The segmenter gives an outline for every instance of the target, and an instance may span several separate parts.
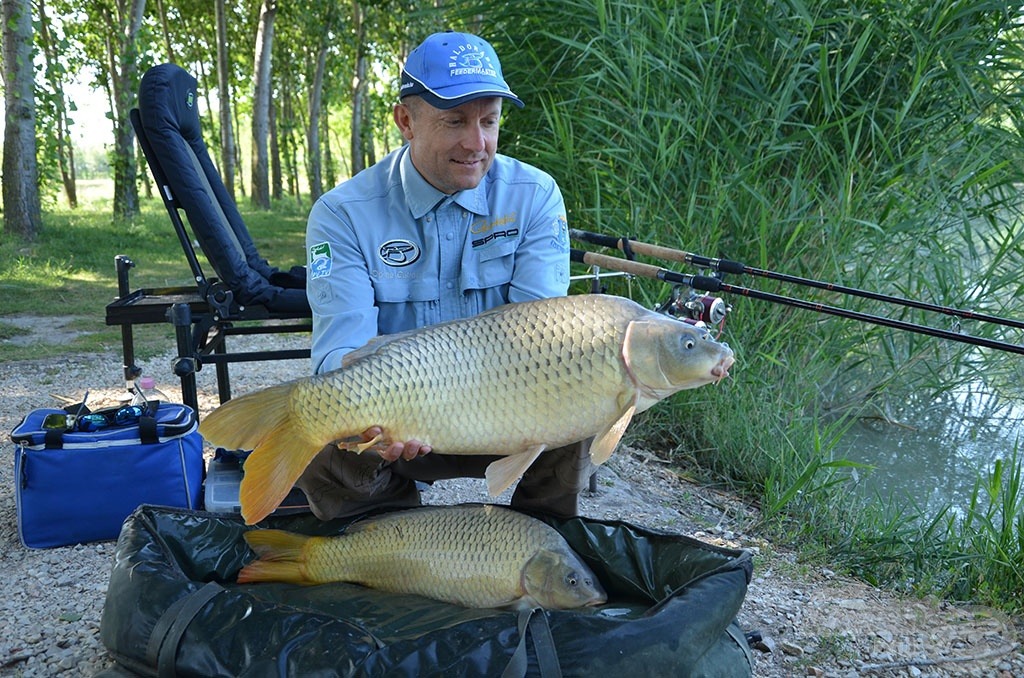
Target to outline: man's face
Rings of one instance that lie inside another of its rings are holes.
[[[451,109],[437,109],[416,97],[408,97],[404,102],[395,106],[394,120],[410,146],[409,150],[413,164],[423,177],[433,186],[444,193],[450,195],[461,190],[475,188],[480,182],[493,162],[498,138],[502,102],[500,97],[476,99]]]

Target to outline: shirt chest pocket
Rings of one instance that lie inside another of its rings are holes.
[[[469,249],[463,259],[463,267],[461,277],[461,286],[463,291],[496,287],[508,284],[512,281],[515,261],[516,242],[511,240],[486,246],[478,250]]]
[[[400,303],[436,301],[440,296],[438,283],[437,279],[407,278],[393,273],[394,277],[379,275],[373,278],[374,300],[379,303]]]

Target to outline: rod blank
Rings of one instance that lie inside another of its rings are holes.
[[[711,258],[683,251],[624,238],[618,238],[576,229],[570,229],[570,237],[580,241],[621,250],[628,255],[632,252],[653,258],[705,267],[726,273],[752,275],[878,301],[900,305],[956,317],[1024,329],[1024,321],[1020,321],[893,296],[827,282],[815,280],[748,266],[741,263],[724,259]]]
[[[686,285],[702,291],[730,293],[817,312],[968,344],[1024,355],[1024,346],[950,331],[845,309],[729,284],[716,277],[682,274],[652,265],[582,250],[572,249],[570,255],[572,261],[672,283]]]

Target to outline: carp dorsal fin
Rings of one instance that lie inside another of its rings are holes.
[[[636,411],[636,401],[635,399],[616,420],[607,428],[597,434],[590,447],[591,460],[598,465],[602,464],[609,459],[624,434]]]
[[[520,478],[546,447],[545,443],[527,447],[523,452],[510,455],[495,461],[488,465],[485,471],[485,477],[487,482],[489,494],[493,497],[497,496]]]
[[[375,336],[362,346],[344,355],[342,359],[341,368],[347,367],[353,362],[375,353],[383,346],[402,339],[420,330],[421,328],[413,329],[391,334]]]

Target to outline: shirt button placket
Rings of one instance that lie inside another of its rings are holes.
[[[437,231],[439,239],[441,290],[441,307],[442,321],[450,320],[461,317],[461,304],[458,298],[457,284],[459,279],[461,260],[461,253],[458,249],[454,235],[455,226],[460,210],[458,206],[450,200],[445,200],[437,210]]]

